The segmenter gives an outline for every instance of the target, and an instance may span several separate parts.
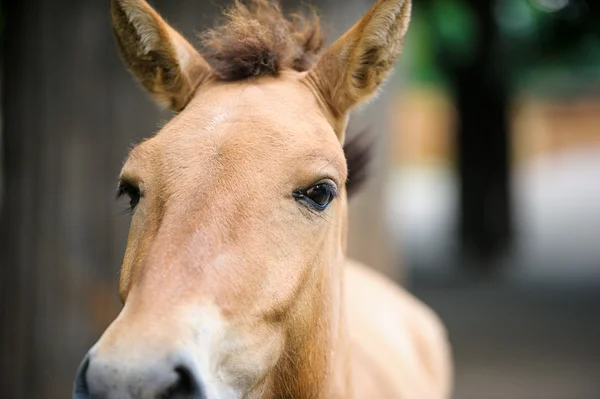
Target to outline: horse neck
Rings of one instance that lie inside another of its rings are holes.
[[[343,308],[343,261],[342,264],[322,267],[320,278],[312,290],[305,290],[301,295],[301,305],[294,313],[294,327],[288,331],[285,352],[276,372],[276,376],[273,381],[276,393],[273,397],[320,398],[349,398],[349,381],[348,340]],[[315,278],[320,277],[315,272]]]

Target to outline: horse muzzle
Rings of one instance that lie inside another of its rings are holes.
[[[194,367],[181,356],[175,354],[162,359],[141,358],[136,361],[122,356],[104,357],[95,356],[93,348],[84,358],[78,369],[74,388],[73,399],[206,399],[204,386]]]

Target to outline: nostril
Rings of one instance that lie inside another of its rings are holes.
[[[199,383],[199,382],[190,369],[184,366],[179,366],[175,368],[175,373],[177,377],[176,381],[171,386],[170,385],[160,397],[162,399],[203,399],[204,397],[202,388]]]
[[[80,364],[78,368],[74,385],[73,399],[89,399],[90,396],[86,376],[89,365],[90,360],[90,356],[88,352]]]
[[[89,351],[84,358],[78,368],[75,380],[72,399],[124,398],[137,399],[145,398],[164,399],[202,399],[206,398],[201,380],[195,372],[194,368],[173,359],[160,361],[138,362],[128,362],[124,359],[100,358]]]

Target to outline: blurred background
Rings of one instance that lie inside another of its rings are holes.
[[[413,17],[400,63],[379,99],[353,114],[349,135],[368,130],[376,139],[371,180],[351,203],[350,253],[401,283],[438,312],[448,329],[456,363],[455,398],[600,399],[600,97],[600,23],[593,13],[595,4],[579,0],[414,0]],[[6,0],[0,10],[1,37],[0,224],[0,398],[69,398],[77,363],[119,312],[118,273],[126,242],[129,216],[120,214],[125,205],[113,200],[117,174],[131,144],[154,134],[171,115],[158,110],[127,73],[119,59],[110,27],[108,0]],[[226,0],[156,0],[151,3],[190,39],[213,22]],[[321,11],[331,41],[357,21],[374,1],[366,0],[312,0]],[[299,0],[283,1],[286,10],[299,5]]]

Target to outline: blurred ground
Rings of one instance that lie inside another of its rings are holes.
[[[457,282],[442,286],[414,276],[409,289],[436,310],[448,328],[455,358],[456,374],[454,399],[596,399],[600,397],[600,346],[597,341],[600,334],[600,321],[598,317],[598,308],[600,297],[598,290],[564,289],[505,283],[479,284]]]

